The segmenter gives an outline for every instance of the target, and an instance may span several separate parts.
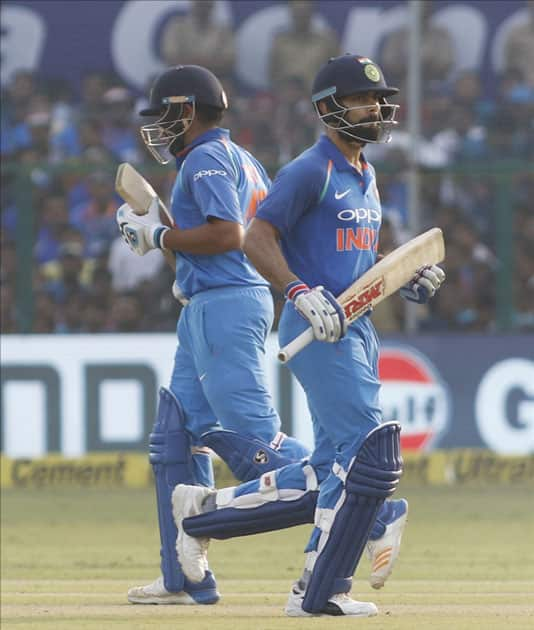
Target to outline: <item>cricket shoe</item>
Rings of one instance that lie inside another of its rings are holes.
[[[369,539],[367,543],[367,553],[371,563],[371,573],[369,581],[372,587],[376,589],[382,588],[392,571],[400,550],[402,535],[407,521],[408,511],[408,502],[404,499],[385,502],[386,515],[381,515],[381,521],[386,525],[384,534],[379,538],[375,540]]]
[[[172,496],[172,504],[173,516],[178,532],[176,547],[178,558],[185,576],[193,583],[198,583],[203,580],[208,569],[207,551],[210,539],[206,537],[192,537],[185,532],[183,526],[183,520],[188,517],[197,515],[202,513],[202,501],[214,491],[202,486],[180,484],[175,487]]]
[[[310,613],[302,609],[302,606],[305,590],[301,588],[298,582],[292,586],[285,609],[286,615],[292,617],[336,616],[359,617],[370,617],[378,615],[378,610],[375,604],[370,602],[362,602],[354,600],[345,593],[340,593],[332,595],[329,599],[324,609],[319,613]]]
[[[163,577],[161,576],[151,583],[144,586],[134,587],[128,590],[128,602],[135,604],[184,605],[213,604],[219,600],[219,596],[214,585],[213,578],[210,573],[210,584],[207,584],[207,588],[200,589],[196,592],[192,590],[190,594],[184,591],[176,592],[170,592],[165,588]]]

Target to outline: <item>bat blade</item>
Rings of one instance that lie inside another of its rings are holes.
[[[440,263],[445,258],[445,249],[442,231],[438,228],[433,228],[410,240],[386,256],[364,274],[337,298],[344,309],[345,314],[349,322],[354,321],[370,308],[398,290],[410,280],[422,266]]]
[[[158,200],[160,210],[167,219],[170,226],[175,224],[168,210],[159,197],[149,182],[130,164],[126,162],[120,164],[117,170],[115,182],[115,190],[134,211],[137,214],[142,215],[147,213],[150,206],[154,199]]]
[[[401,246],[386,256],[364,274],[342,293],[337,298],[344,310],[347,320],[351,323],[371,308],[399,289],[408,282],[422,266],[436,264],[445,259],[445,248],[442,231],[438,228],[432,228]],[[278,358],[283,364],[314,340],[313,331],[309,328],[279,351]]]

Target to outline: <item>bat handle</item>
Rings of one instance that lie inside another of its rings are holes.
[[[278,351],[278,358],[281,363],[285,363],[295,356],[299,352],[314,340],[313,329],[310,327]]]

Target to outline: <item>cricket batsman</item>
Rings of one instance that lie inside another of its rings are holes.
[[[366,547],[372,561],[371,585],[380,589],[390,573],[399,550],[409,504],[404,500],[386,500],[394,493],[402,473],[399,423],[383,423],[379,402],[378,339],[368,312],[348,326],[341,306],[334,298],[376,263],[382,212],[373,168],[362,153],[367,143],[389,142],[398,106],[386,100],[399,90],[387,85],[380,67],[366,57],[348,54],[330,59],[316,74],[311,100],[326,131],[317,142],[280,171],[247,231],[244,250],[264,278],[287,296],[279,328],[279,345],[284,346],[311,325],[315,340],[287,363],[306,393],[314,428],[315,449],[308,459],[265,473],[257,480],[217,491],[179,484],[173,494],[174,517],[178,527],[177,551],[186,575],[193,581],[202,578],[209,539],[251,534],[308,522],[312,510],[314,526],[306,548],[303,574],[291,588],[285,611],[291,617],[322,615],[366,617],[378,614],[375,604],[350,598],[353,574]],[[439,289],[446,275],[438,266],[422,268],[401,292],[406,299],[424,303]]]
[[[243,253],[244,225],[266,194],[271,181],[262,166],[252,155],[231,141],[229,131],[219,126],[228,102],[221,83],[208,69],[194,65],[171,67],[157,78],[151,91],[150,106],[139,113],[154,120],[140,129],[148,150],[161,165],[175,159],[178,174],[172,191],[171,210],[175,226],[162,224],[156,199],[146,215],[139,216],[125,203],[117,211],[117,221],[124,240],[140,256],[155,248],[176,253],[176,281],[172,292],[184,304],[177,326],[178,345],[169,389],[161,388],[157,417],[150,439],[150,457],[155,477],[161,545],[161,576],[149,585],[129,589],[128,600],[140,604],[213,604],[219,599],[214,576],[206,567],[201,580],[191,581],[185,577],[175,552],[177,532],[172,515],[171,494],[177,484],[195,484],[208,488],[214,485],[212,466],[207,446],[218,453],[241,482],[256,478],[266,471],[303,458],[309,450],[280,432],[280,421],[267,388],[263,364],[265,341],[273,322],[273,304],[268,284]]]

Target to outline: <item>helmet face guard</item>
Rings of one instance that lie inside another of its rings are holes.
[[[364,143],[390,143],[392,129],[399,123],[395,119],[399,105],[388,103],[384,95],[379,95],[377,99],[379,111],[377,119],[367,119],[354,123],[350,122],[347,118],[347,114],[351,111],[362,110],[368,110],[373,106],[365,105],[352,106],[348,107],[342,104],[339,99],[335,97],[336,88],[332,87],[313,96],[312,100],[318,116],[325,126],[338,132],[347,138]],[[325,102],[327,109],[326,113],[322,113],[319,108],[319,102]]]
[[[196,109],[194,96],[170,96],[162,99],[162,103],[166,108],[161,116],[154,122],[141,126],[140,131],[144,143],[155,159],[162,165],[169,163],[172,158],[171,144],[179,150],[178,139],[185,134],[190,127],[195,117]],[[185,104],[191,104],[192,110],[190,115],[185,115]]]

